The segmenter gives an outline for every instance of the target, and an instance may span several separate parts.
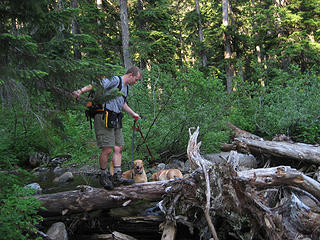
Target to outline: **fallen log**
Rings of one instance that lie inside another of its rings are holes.
[[[320,165],[320,145],[315,145],[282,141],[268,141],[253,134],[243,130],[237,127],[230,123],[226,123],[232,130],[234,136],[233,149],[245,149],[254,154],[267,154],[272,156],[308,162],[313,164]]]
[[[259,188],[257,189],[262,189],[269,188],[275,186],[290,186],[297,187],[311,194],[320,202],[320,183],[313,179],[307,176],[301,172],[288,166],[277,166],[279,167],[256,169],[241,171],[237,172],[237,176],[236,179],[250,185]]]
[[[279,157],[292,159],[302,161],[308,162],[313,164],[320,165],[320,146],[316,146],[308,144],[296,143],[283,142],[269,141],[254,140],[241,137],[239,138],[235,138],[236,142],[244,143],[249,148],[251,153],[257,153],[262,154],[260,153],[268,154],[275,157]]]
[[[137,239],[131,236],[115,231],[111,233],[113,234],[100,234],[88,235],[78,236],[77,239],[80,240],[137,240]]]
[[[153,182],[137,184],[126,186],[118,187],[111,191],[108,191],[102,188],[95,188],[83,185],[79,186],[79,190],[55,193],[51,194],[36,195],[35,197],[41,201],[41,206],[45,209],[40,209],[39,212],[42,215],[47,216],[64,215],[82,212],[86,212],[100,209],[101,210],[124,206],[139,201],[159,201],[164,193],[167,181],[159,181],[157,182]]]

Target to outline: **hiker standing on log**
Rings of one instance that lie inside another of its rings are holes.
[[[111,100],[103,104],[103,109],[95,112],[94,117],[94,126],[97,143],[102,150],[99,159],[101,172],[100,177],[100,183],[106,190],[112,190],[116,186],[123,184],[128,185],[133,183],[133,180],[122,177],[121,165],[122,159],[122,147],[124,144],[124,140],[122,130],[122,116],[123,118],[122,109],[128,113],[136,120],[140,118],[139,114],[133,111],[128,105],[126,99],[128,92],[128,85],[133,85],[141,79],[142,73],[138,67],[134,66],[127,70],[126,74],[121,77],[117,76],[112,77],[111,80],[106,78],[102,79],[102,84],[106,94],[112,89],[117,88],[125,95]],[[73,97],[78,98],[81,94],[92,90],[92,85],[88,85],[72,93]],[[112,160],[114,167],[114,174],[112,177],[107,167],[108,159],[113,150]]]

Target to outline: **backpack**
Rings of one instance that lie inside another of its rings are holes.
[[[101,98],[103,94],[104,93],[99,92],[97,93],[93,90],[91,90],[88,96],[88,99],[85,105],[88,108],[85,110],[85,114],[86,116],[88,121],[90,121],[90,126],[92,130],[92,120],[98,112],[99,113],[103,113],[106,111],[103,106],[103,104],[96,100],[100,97]],[[119,80],[119,83],[117,87],[120,92],[122,88],[122,78],[118,76]],[[127,98],[128,97],[124,96],[123,97],[126,103],[127,102]],[[127,85],[127,96],[129,90]]]

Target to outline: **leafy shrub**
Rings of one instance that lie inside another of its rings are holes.
[[[32,197],[31,194],[35,191],[31,189],[25,189],[16,183],[19,183],[21,178],[15,175],[10,174],[6,173],[5,174],[1,173],[0,176],[1,187],[0,194],[1,201],[0,202],[0,231],[1,239],[5,240],[9,240],[13,239],[17,240],[28,239],[42,239],[36,237],[36,230],[35,226],[40,223],[42,219],[37,213],[38,209],[40,209],[40,201]]]
[[[312,70],[302,74],[300,70],[291,65],[290,71],[282,71],[278,69],[274,69],[270,70],[269,75],[265,80],[265,87],[258,84],[253,84],[249,82],[241,82],[238,92],[235,94],[231,110],[231,114],[230,118],[233,123],[246,130],[267,138],[271,138],[277,134],[285,134],[294,138],[298,141],[305,142],[316,143],[319,138],[319,131],[317,131],[319,124],[320,94],[319,92],[320,82],[316,72]]]

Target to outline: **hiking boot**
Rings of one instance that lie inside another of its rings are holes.
[[[129,179],[125,178],[122,176],[122,172],[121,171],[117,171],[119,172],[114,173],[113,178],[113,185],[117,187],[121,185],[121,184],[125,185],[129,185],[134,183],[134,180],[133,179]]]
[[[100,174],[100,178],[99,181],[102,186],[106,189],[108,190],[112,190],[114,187],[111,181],[111,177],[112,177],[110,173],[107,171],[105,171]]]

